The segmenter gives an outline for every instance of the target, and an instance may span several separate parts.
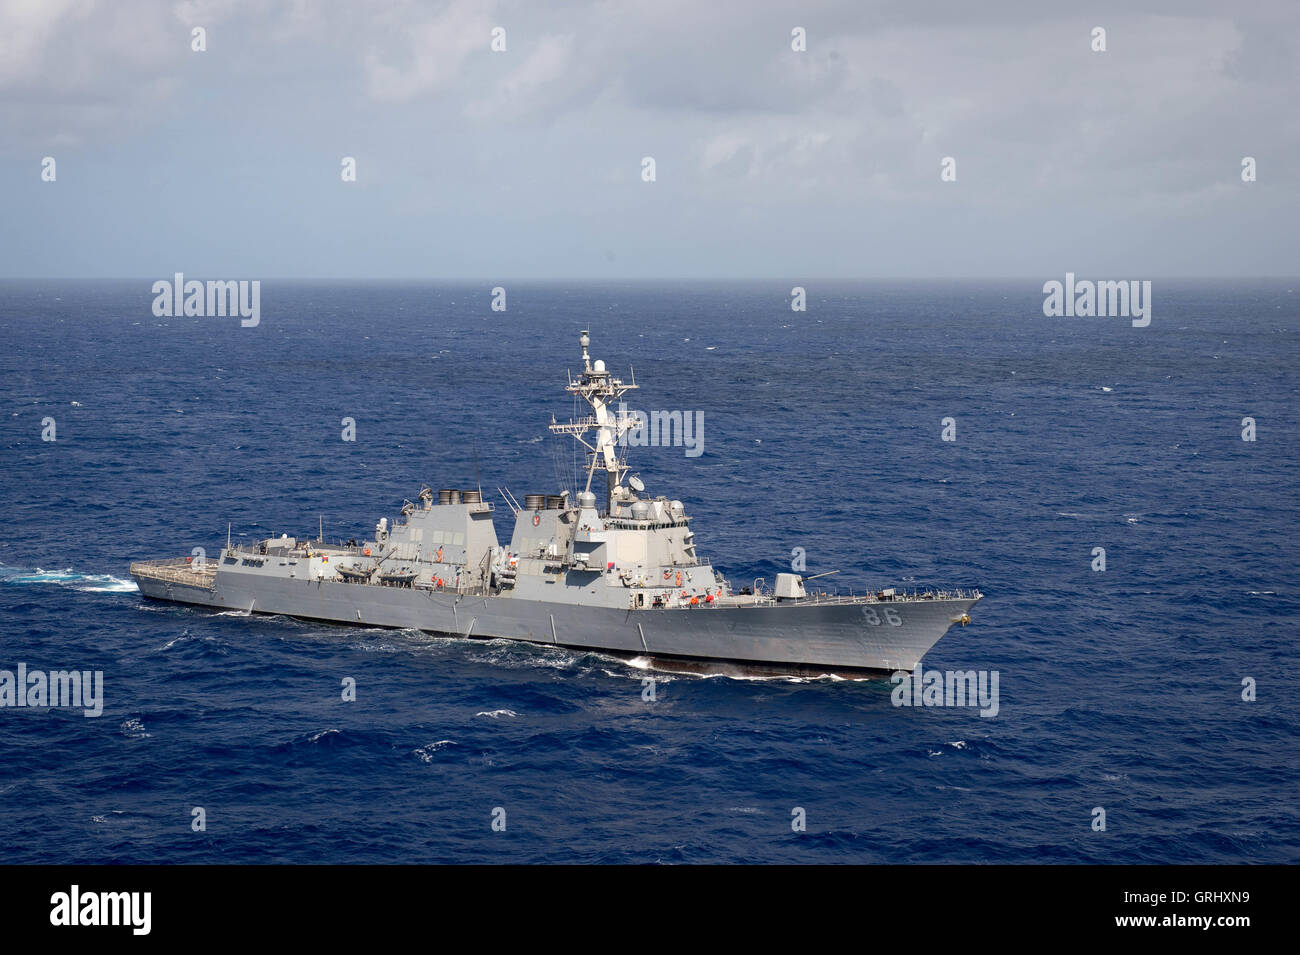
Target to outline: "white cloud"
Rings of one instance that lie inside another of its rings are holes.
[[[500,117],[520,115],[543,107],[548,87],[565,77],[571,68],[573,41],[572,35],[543,35],[537,39],[535,47],[525,55],[523,61],[499,80],[492,96],[470,103],[466,112],[475,117]],[[513,55],[508,52],[498,55],[502,57]]]
[[[56,30],[66,25],[69,19],[86,17],[92,6],[72,0],[7,0],[0,4],[0,89],[12,83],[33,78],[37,73],[46,45]]]
[[[410,18],[418,15],[423,7],[403,3],[380,18],[385,34],[380,41],[371,41],[371,51],[363,58],[370,95],[378,101],[400,102],[447,89],[463,79],[463,69],[468,58],[475,54],[488,55],[492,28],[495,24],[490,5],[472,0],[454,0],[436,15],[412,23]]]

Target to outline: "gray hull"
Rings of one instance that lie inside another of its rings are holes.
[[[911,671],[953,624],[962,621],[977,599],[909,599],[886,602],[795,602],[747,606],[632,610],[404,588],[385,588],[325,580],[265,579],[245,583],[236,575],[217,574],[211,584],[189,583],[136,573],[142,594],[151,598],[254,613],[280,614],[343,624],[417,629],[431,633],[477,638],[501,638],[667,660],[724,661],[783,671]]]

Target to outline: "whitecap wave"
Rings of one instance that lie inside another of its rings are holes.
[[[0,566],[0,583],[19,586],[49,584],[69,587],[78,591],[96,593],[119,593],[138,592],[138,588],[133,580],[120,578],[107,574],[83,574],[71,568],[60,570],[48,570],[38,567],[33,570]]]
[[[439,740],[413,750],[413,754],[423,762],[428,763],[432,762],[435,754],[450,746],[458,745],[452,740]]]
[[[191,636],[188,631],[182,631],[182,633],[174,637],[161,647],[159,648],[159,652],[165,651],[170,649],[179,642],[191,639]]]

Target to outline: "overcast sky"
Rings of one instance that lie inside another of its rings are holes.
[[[238,278],[764,278],[1090,275],[1104,278],[1296,274],[1300,215],[1300,2],[1116,2],[706,2],[702,0],[362,2],[0,0],[0,275]],[[357,182],[341,181],[342,158],[356,158]],[[1244,156],[1256,158],[1257,182],[1241,181]],[[191,51],[193,27],[205,28],[207,52]],[[941,181],[942,158],[956,159],[956,182]],[[807,51],[791,50],[793,28],[806,28]],[[493,27],[505,28],[506,52],[491,51]],[[1095,26],[1106,28],[1106,53],[1091,50]],[[642,181],[642,157],[654,157],[656,182]],[[56,181],[41,181],[45,156],[55,158]]]

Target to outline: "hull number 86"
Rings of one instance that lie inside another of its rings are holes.
[[[882,620],[875,607],[863,607],[863,615],[867,623],[873,626],[878,626],[882,624]],[[897,611],[893,608],[885,608],[882,610],[884,617],[884,621],[893,626],[902,626],[902,621]]]

